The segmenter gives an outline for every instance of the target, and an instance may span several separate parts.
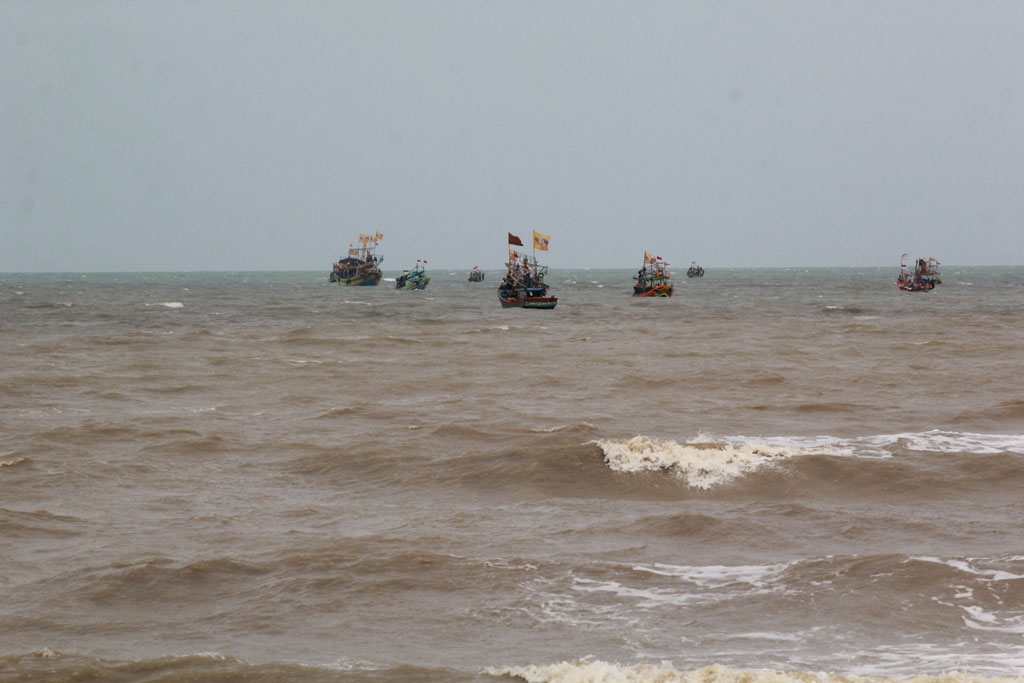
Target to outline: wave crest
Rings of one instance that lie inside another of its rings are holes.
[[[685,479],[689,486],[706,490],[750,473],[775,460],[806,453],[801,449],[782,446],[772,446],[751,442],[735,445],[716,443],[690,443],[682,444],[669,440],[656,439],[645,436],[636,436],[627,440],[602,439],[595,442],[603,451],[606,463],[617,472],[636,473],[646,471],[670,471]]]
[[[573,661],[547,665],[533,665],[513,667],[493,667],[485,669],[485,673],[497,676],[508,676],[532,683],[574,683],[584,681],[600,681],[606,683],[635,683],[655,681],[662,683],[697,683],[711,681],[719,683],[834,683],[868,682],[877,683],[890,681],[903,683],[905,679],[883,676],[863,677],[859,676],[799,671],[788,672],[739,670],[717,664],[690,671],[678,671],[668,662],[627,666],[599,661]],[[935,676],[921,675],[912,679],[917,683],[951,683],[1019,681],[1019,678],[987,677],[954,672]]]

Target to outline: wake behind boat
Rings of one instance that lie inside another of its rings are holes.
[[[337,283],[343,286],[374,286],[378,285],[382,277],[380,268],[383,258],[376,255],[376,248],[383,236],[379,231],[373,235],[360,234],[359,239],[360,247],[355,247],[350,243],[347,257],[343,257],[333,264],[333,268],[328,281]]]
[[[661,257],[645,252],[643,265],[634,278],[637,282],[633,287],[633,295],[641,297],[671,297],[674,291],[674,287],[670,280],[671,276],[667,268],[668,264]]]
[[[548,286],[544,281],[548,268],[538,264],[535,254],[532,258],[511,248],[514,246],[523,246],[521,239],[508,232],[509,250],[506,273],[498,290],[499,302],[503,308],[523,308],[554,309],[557,303],[557,297],[547,296]],[[548,251],[550,236],[533,231],[534,250]]]

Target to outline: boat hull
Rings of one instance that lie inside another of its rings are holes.
[[[377,286],[382,278],[382,273],[378,271],[366,273],[347,278],[343,278],[331,272],[329,280],[337,283],[342,286]]]
[[[424,290],[430,281],[429,277],[421,273],[413,277],[403,276],[396,281],[396,289],[405,291]]]
[[[902,291],[913,292],[926,291],[930,291],[935,288],[935,283],[931,282],[913,283],[901,282],[897,282],[897,287]]]
[[[674,292],[674,285],[660,285],[644,290],[639,290],[634,287],[634,296],[641,297],[671,297]]]
[[[557,297],[533,297],[529,296],[514,298],[508,298],[504,292],[499,292],[499,302],[503,308],[554,309],[558,301]]]

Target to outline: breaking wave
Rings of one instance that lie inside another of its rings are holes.
[[[796,456],[839,456],[874,459],[895,457],[915,453],[962,454],[968,456],[985,455],[1024,454],[1024,435],[968,433],[933,430],[924,432],[888,434],[846,438],[830,436],[787,436],[765,437],[732,436],[714,437],[702,434],[684,443],[641,435],[626,439],[604,439],[588,442],[597,445],[603,454],[605,462],[613,471],[625,473],[662,472],[673,474],[684,480],[690,487],[706,490],[725,484]],[[986,472],[977,472],[982,477]]]
[[[670,663],[625,665],[600,661],[579,660],[548,665],[534,665],[486,669],[485,673],[497,676],[508,676],[532,683],[651,683],[861,683],[906,683],[906,679],[886,676],[862,676],[794,671],[758,671],[733,669],[722,665],[712,665],[689,671],[676,670]],[[914,676],[913,683],[998,683],[1023,680],[1015,677],[987,677],[955,672],[934,676]]]
[[[649,471],[666,471],[674,473],[683,478],[690,486],[706,490],[753,472],[773,461],[811,452],[801,448],[778,446],[750,442],[737,445],[725,443],[689,443],[681,444],[675,441],[651,438],[646,436],[636,436],[627,440],[602,439],[596,442],[604,454],[606,463],[615,471],[630,473]]]

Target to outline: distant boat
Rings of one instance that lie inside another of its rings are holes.
[[[537,263],[536,259],[512,249],[512,246],[523,246],[521,239],[509,232],[509,255],[506,272],[498,291],[499,302],[503,308],[521,308],[554,309],[558,301],[557,297],[547,296],[548,286],[544,281],[548,268]],[[534,231],[534,250],[548,251],[550,236]]]
[[[479,267],[475,265],[471,271],[470,271],[468,279],[469,282],[482,282],[485,278],[485,273],[477,268]]]
[[[937,284],[941,284],[941,280],[939,268],[940,262],[933,257],[926,259],[917,259],[913,270],[911,271],[906,264],[908,254],[904,253],[901,258],[900,270],[897,280],[897,286],[900,290],[912,292],[933,290]]]
[[[667,268],[668,264],[661,257],[645,252],[643,265],[634,278],[637,282],[633,287],[633,295],[641,297],[671,297],[674,291],[674,285],[670,282],[671,276]]]
[[[411,270],[405,270],[401,276],[396,279],[396,289],[405,290],[424,290],[431,279],[426,273],[424,266],[427,262],[418,259],[416,267]]]
[[[702,266],[697,265],[695,261],[692,261],[687,271],[687,277],[691,278],[704,276],[704,270]]]
[[[376,248],[383,236],[379,231],[372,235],[360,234],[359,239],[360,247],[354,247],[350,243],[347,257],[342,257],[335,263],[329,276],[329,281],[344,286],[374,286],[378,285],[382,277],[380,268],[383,258],[376,255]]]

